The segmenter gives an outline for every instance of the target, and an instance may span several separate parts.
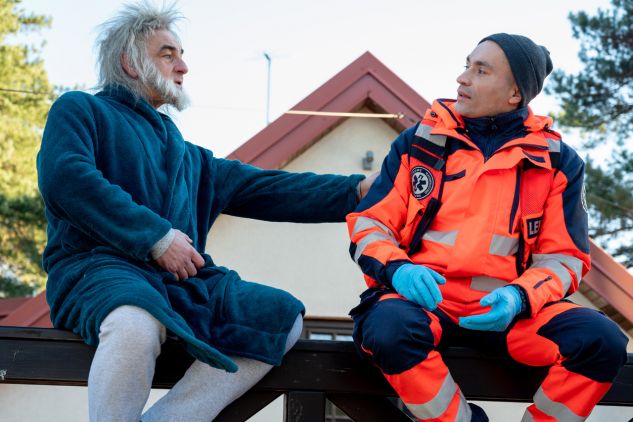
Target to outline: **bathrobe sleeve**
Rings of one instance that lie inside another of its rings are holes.
[[[278,221],[304,223],[343,222],[347,213],[352,212],[357,204],[357,187],[359,182],[364,179],[363,175],[340,176],[336,175],[319,175],[312,173],[295,173],[278,170],[265,170],[233,160],[214,159],[217,186],[216,190],[220,195],[224,204],[223,213],[236,216],[271,221]]]

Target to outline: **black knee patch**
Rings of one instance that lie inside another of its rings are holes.
[[[355,341],[371,352],[371,360],[386,374],[398,374],[414,366],[424,360],[434,347],[433,335],[430,329],[431,318],[418,305],[399,299],[388,299],[374,304],[364,317],[360,327],[355,332]]]
[[[599,312],[588,308],[573,308],[556,316],[538,330],[538,334],[552,341],[557,344],[561,353],[565,358],[562,365],[568,370],[582,375],[599,382],[612,382],[627,359],[626,347],[628,340],[615,323]]]

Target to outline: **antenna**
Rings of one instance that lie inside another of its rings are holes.
[[[267,87],[266,110],[266,124],[267,126],[270,122],[269,115],[270,107],[270,103],[271,81],[271,67],[272,59],[270,55],[266,52],[262,53],[267,61],[267,66],[268,70],[267,75]]]

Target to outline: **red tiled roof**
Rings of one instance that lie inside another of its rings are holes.
[[[0,321],[12,312],[18,307],[31,298],[27,297],[21,297],[19,298],[12,298],[4,299],[0,300]]]
[[[7,316],[0,320],[0,325],[5,326],[25,326],[36,327],[51,328],[52,324],[50,320],[49,307],[46,301],[46,296],[45,291],[32,298],[27,298],[21,305],[16,308]],[[4,299],[8,301],[12,299]],[[0,303],[5,301],[3,299]]]

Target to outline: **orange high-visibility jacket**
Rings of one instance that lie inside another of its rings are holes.
[[[590,267],[587,215],[583,191],[584,163],[574,150],[562,142],[559,134],[551,130],[552,118],[532,115],[531,109],[524,123],[526,136],[508,141],[486,161],[475,143],[470,140],[461,117],[453,108],[454,100],[437,100],[419,124],[403,132],[394,142],[383,164],[380,175],[355,212],[348,215],[347,220],[351,241],[350,253],[365,275],[368,287],[391,288],[391,278],[396,269],[406,263],[422,264],[446,276],[447,283],[440,287],[444,299],[438,306],[453,318],[484,312],[478,300],[495,288],[513,283],[521,286],[526,293],[530,315],[534,315],[547,303],[559,300],[576,290],[581,279]]]

